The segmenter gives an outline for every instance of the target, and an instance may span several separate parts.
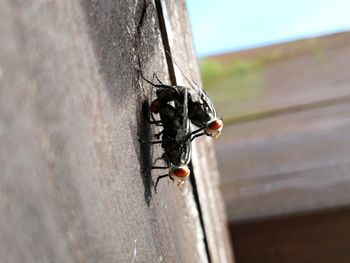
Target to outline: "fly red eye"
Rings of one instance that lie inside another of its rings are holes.
[[[151,104],[150,108],[151,112],[155,113],[155,114],[159,113],[159,104],[158,99],[155,99]]]
[[[219,119],[218,119],[214,121],[209,125],[209,128],[212,130],[218,130],[222,128],[223,126],[223,122]]]
[[[177,169],[174,172],[174,173],[177,177],[182,178],[187,177],[190,173],[190,172],[188,168],[181,167]]]

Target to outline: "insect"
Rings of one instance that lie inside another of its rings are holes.
[[[155,160],[155,164],[160,158],[165,162],[166,166],[152,166],[152,169],[168,169],[168,173],[158,177],[155,186],[156,189],[160,179],[167,177],[174,181],[177,181],[179,185],[183,183],[186,178],[190,175],[190,170],[188,167],[191,157],[191,141],[187,135],[190,133],[190,125],[188,117],[188,113],[187,102],[188,98],[187,89],[184,90],[183,94],[178,93],[176,89],[172,87],[168,88],[160,87],[156,87],[157,99],[152,102],[151,107],[151,113],[152,119],[149,123],[158,125],[163,127],[162,132],[158,134],[158,139],[161,135],[161,140],[147,142],[153,144],[160,143],[164,151],[163,156]],[[158,113],[161,119],[157,122],[154,118],[153,113]]]
[[[178,182],[178,185],[183,184],[190,174],[190,170],[188,166],[191,156],[191,144],[189,140],[184,143],[180,144],[174,141],[170,141],[165,144],[161,144],[164,150],[164,155],[161,157],[165,162],[167,166],[153,166],[152,169],[168,169],[168,173],[163,175],[158,176],[155,186],[155,191],[160,179],[170,176],[168,177],[173,181]]]
[[[184,93],[188,93],[187,99],[188,117],[191,122],[199,128],[192,132],[188,133],[184,139],[188,139],[192,140],[197,137],[204,135],[206,135],[217,139],[220,135],[223,127],[223,121],[217,117],[217,113],[213,104],[207,93],[185,75],[179,66],[174,62],[190,85],[191,89],[183,86],[172,86],[163,84],[156,75],[156,78],[160,84],[153,83],[141,75],[143,79],[156,88],[157,98],[151,104],[151,112],[155,114],[159,113],[161,106],[166,104],[171,101],[175,102],[175,106],[184,105]],[[153,115],[150,116],[154,119]]]
[[[207,93],[192,81],[188,79],[181,69],[174,61],[174,62],[186,79],[190,85],[191,89],[187,87],[166,85],[162,83],[156,75],[155,76],[160,84],[156,84],[150,81],[143,76],[140,70],[140,74],[143,79],[155,88],[157,97],[150,105],[151,117],[150,123],[163,127],[162,131],[154,136],[158,139],[161,137],[161,140],[147,142],[153,144],[160,143],[164,151],[163,156],[155,160],[163,159],[167,166],[152,166],[152,169],[169,169],[168,173],[158,177],[155,186],[155,191],[159,180],[168,176],[174,181],[178,181],[180,185],[190,175],[190,171],[188,167],[191,157],[191,141],[197,137],[204,135],[216,138],[220,135],[223,127],[223,121],[217,117],[216,110]],[[190,125],[190,121],[199,128],[191,133]],[[161,120],[155,120],[154,114],[159,114]]]
[[[190,90],[189,94],[188,103],[188,116],[191,122],[199,128],[188,135],[192,140],[197,137],[204,135],[211,136],[209,137],[217,138],[220,136],[223,126],[223,121],[217,117],[217,114],[212,102],[206,92],[197,86],[197,90]],[[181,91],[185,87],[179,86],[176,87]]]
[[[191,137],[193,134],[192,140],[196,137],[202,136],[204,134],[211,137],[216,138],[220,136],[223,126],[223,121],[217,117],[217,113],[215,108],[211,100],[206,92],[202,89],[193,81],[187,77],[180,67],[172,57],[170,53],[167,50],[167,54],[172,58],[172,60],[186,80],[192,89],[189,91],[190,97],[188,101],[189,118],[193,124],[200,128],[191,133]],[[179,89],[183,89],[184,88],[178,85]],[[202,133],[198,133],[202,131]]]

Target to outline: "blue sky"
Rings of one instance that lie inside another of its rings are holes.
[[[235,0],[186,0],[190,17],[196,52],[199,57],[231,51],[270,44],[341,31],[350,30],[350,0]]]

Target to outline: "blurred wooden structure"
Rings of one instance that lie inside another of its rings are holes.
[[[268,219],[231,224],[231,228],[237,263],[252,263],[257,262],[272,263],[289,262],[308,263],[312,262],[325,263],[345,263],[349,262],[350,256],[349,243],[350,245],[350,210],[335,209],[319,212],[295,215],[290,215]]]
[[[346,32],[313,40],[295,43],[289,43],[242,52],[241,56],[246,56],[250,53],[276,52],[297,53],[271,63],[259,71],[261,79],[261,91],[257,96],[250,98],[238,105],[245,113],[230,120],[234,125],[226,127],[221,139],[216,143],[220,170],[222,177],[222,188],[227,206],[235,249],[238,262],[349,262],[350,256],[346,247],[350,243],[349,234],[350,174],[350,33]],[[314,47],[306,52],[296,52],[301,44],[313,43]]]
[[[22,262],[233,262],[226,227],[226,220],[221,198],[218,191],[218,175],[211,142],[204,138],[195,144],[193,163],[195,178],[180,190],[168,180],[161,181],[156,195],[153,190],[153,180],[158,175],[148,170],[152,160],[161,154],[161,148],[140,146],[138,137],[147,138],[153,133],[143,116],[143,105],[147,105],[152,89],[139,78],[138,69],[142,69],[145,76],[151,79],[154,72],[165,82],[176,81],[176,74],[165,58],[165,48],[170,48],[173,55],[189,76],[199,80],[184,1],[99,1],[17,1],[5,0],[0,3],[0,170],[0,262]]]
[[[232,212],[230,219],[237,221],[332,208],[336,206],[350,206],[350,173],[350,105],[350,33],[343,33],[319,39],[314,48],[276,61],[267,65],[258,72],[261,76],[260,91],[256,96],[243,100],[237,107],[242,109],[243,115],[236,115],[234,124],[226,128],[220,140],[215,144],[220,162],[220,169],[222,176],[222,187],[228,208]],[[281,57],[286,53],[303,48],[297,42],[262,48],[249,52],[258,57],[259,52],[279,53]],[[303,41],[305,46],[311,41]]]

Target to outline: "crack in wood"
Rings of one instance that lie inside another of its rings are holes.
[[[176,75],[175,73],[174,64],[172,58],[172,54],[165,22],[165,20],[161,0],[155,0],[155,2],[158,18],[160,28],[160,32],[165,53],[167,63],[170,82],[173,86],[177,85]],[[203,232],[203,241],[205,249],[207,256],[208,262],[211,263],[211,259],[208,241],[207,240],[207,235],[205,229],[204,221],[201,207],[199,198],[197,185],[192,166],[192,160],[189,165],[192,175],[190,176],[190,180],[192,187],[194,199],[196,206],[197,206],[200,224]]]
[[[176,77],[175,72],[174,66],[172,62],[171,51],[167,30],[166,28],[164,16],[161,1],[159,0],[155,0],[155,2],[159,23],[161,36],[165,53],[165,55],[167,63],[169,76],[171,85],[177,85]]]

